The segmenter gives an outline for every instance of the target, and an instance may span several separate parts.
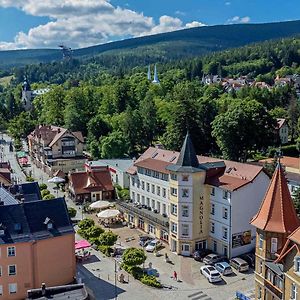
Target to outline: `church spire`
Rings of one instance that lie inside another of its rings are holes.
[[[160,82],[158,78],[157,69],[156,65],[155,63],[154,70],[154,78],[152,82],[152,83],[159,84]]]
[[[263,230],[263,231],[280,233],[289,234],[295,230],[296,228],[300,226],[300,222],[295,210],[293,202],[288,188],[287,181],[285,177],[284,172],[280,163],[279,162],[274,173],[270,184],[264,199],[260,208],[258,212],[251,221],[251,224],[257,228]]]

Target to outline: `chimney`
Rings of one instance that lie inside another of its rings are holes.
[[[42,296],[45,296],[46,294],[46,284],[44,283],[42,283],[41,288],[42,292]]]

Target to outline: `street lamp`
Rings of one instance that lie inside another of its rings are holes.
[[[114,285],[115,293],[115,300],[118,298],[117,291],[117,263],[116,259],[114,259],[115,263],[115,281]]]

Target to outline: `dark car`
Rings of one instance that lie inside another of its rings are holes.
[[[246,261],[250,267],[255,268],[255,255],[252,253],[248,253],[244,254],[239,256],[239,257]]]
[[[209,254],[213,253],[212,252],[211,250],[207,249],[199,249],[201,250],[196,250],[193,254],[193,258],[197,261],[203,261],[203,258]]]
[[[149,242],[150,241],[154,238],[146,235],[144,236],[140,236],[139,239],[139,245],[143,247],[147,246],[147,245]]]

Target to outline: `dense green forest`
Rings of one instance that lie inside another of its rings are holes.
[[[227,25],[207,26],[182,30],[142,37],[123,40],[85,48],[73,50],[73,57],[77,59],[93,59],[98,63],[107,68],[112,68],[116,65],[132,68],[136,66],[156,62],[166,62],[171,60],[197,56],[234,47],[239,47],[251,43],[274,39],[290,37],[300,34],[300,21],[290,21],[285,22],[258,24],[241,24]],[[60,60],[62,55],[59,49],[31,49],[26,50],[0,51],[0,69],[8,69],[12,67],[40,63],[47,63]]]
[[[158,64],[160,84],[153,84],[147,80],[146,68],[144,64],[132,69],[124,68],[115,61],[116,68],[104,68],[98,60],[73,60],[62,62],[27,66],[15,69],[15,80],[8,88],[1,87],[0,102],[0,125],[7,128],[16,139],[24,137],[38,124],[50,124],[64,126],[72,130],[81,130],[87,138],[88,149],[95,158],[135,157],[151,145],[161,142],[167,149],[179,150],[187,129],[191,132],[197,153],[218,156],[239,161],[243,161],[258,155],[266,155],[270,146],[278,146],[278,140],[275,134],[276,118],[283,117],[288,119],[292,142],[296,141],[300,132],[299,120],[300,112],[295,87],[288,85],[270,88],[245,87],[237,91],[226,93],[221,85],[203,85],[201,81],[202,75],[209,73],[235,77],[246,75],[273,84],[276,75],[284,76],[288,74],[300,73],[300,38],[291,38],[260,43],[216,53],[201,57],[179,59],[175,61]],[[34,87],[51,86],[51,91],[34,99],[34,110],[30,112],[23,112],[20,101],[21,82],[25,73]]]

